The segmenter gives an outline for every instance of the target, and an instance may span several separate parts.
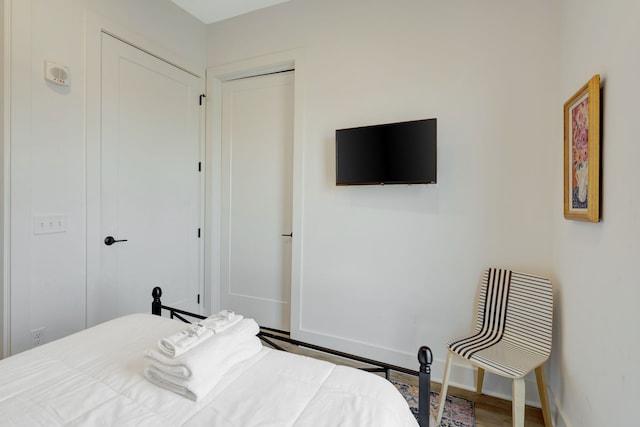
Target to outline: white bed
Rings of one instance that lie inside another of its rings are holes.
[[[242,426],[377,427],[414,427],[418,426],[405,401],[392,384],[381,377],[366,372],[264,347],[258,355],[232,368],[206,397],[195,402],[152,384],[143,377],[145,350],[156,345],[158,339],[184,329],[184,322],[147,314],[137,314],[122,317],[0,361],[0,425],[5,426],[211,426],[237,427]]]

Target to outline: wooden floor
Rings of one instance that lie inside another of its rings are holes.
[[[448,390],[448,394],[470,400],[474,402],[476,421],[476,427],[512,427],[511,406],[511,401],[501,399],[485,395],[478,395],[477,393],[449,386]],[[358,367],[363,366],[351,361],[320,353],[310,350],[277,342],[289,351],[332,362],[338,364]],[[541,409],[528,406],[525,407],[525,427],[544,427],[544,423]],[[405,374],[392,372],[391,379],[396,378],[408,384],[417,385],[417,377]],[[432,391],[439,392],[441,384],[432,381],[431,386]]]
[[[477,393],[459,389],[453,387],[449,387],[448,394],[468,399],[474,402],[476,418],[477,423],[475,427],[512,427],[511,405],[511,401],[508,401],[484,395],[478,395]],[[544,423],[541,409],[527,406],[525,408],[525,427],[544,427]],[[441,384],[433,384],[434,391],[438,391]]]
[[[448,388],[448,395],[464,398],[473,401],[475,410],[476,420],[476,427],[512,427],[512,412],[511,401],[501,399],[485,395],[479,395],[474,392],[450,386]],[[541,409],[527,406],[525,408],[525,427],[544,427],[544,423]],[[412,376],[401,374],[392,374],[400,376],[402,381],[411,384],[417,384],[417,378]],[[440,392],[441,383],[431,382],[431,391]]]

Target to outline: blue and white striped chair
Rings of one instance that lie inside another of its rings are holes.
[[[484,272],[478,299],[476,325],[472,336],[451,342],[448,346],[448,352],[435,426],[439,425],[443,413],[452,361],[454,355],[467,360],[477,367],[477,392],[481,393],[485,370],[512,379],[513,407],[513,427],[524,427],[525,387],[524,377],[530,372],[535,370],[545,426],[552,426],[543,366],[550,356],[552,338],[553,294],[552,285],[548,279],[502,269],[490,268]]]

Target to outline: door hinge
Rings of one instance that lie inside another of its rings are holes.
[[[197,233],[198,238],[202,237],[201,236],[201,230],[199,227]]]
[[[197,304],[200,304],[200,294],[198,294],[197,297]]]
[[[202,168],[201,162],[198,162],[198,171],[201,172]]]
[[[201,94],[199,97],[199,104],[200,106],[203,105],[203,98],[206,98],[206,94]]]

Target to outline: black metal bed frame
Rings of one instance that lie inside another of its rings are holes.
[[[367,368],[358,368],[369,372],[384,373],[387,380],[390,376],[390,372],[394,371],[419,377],[419,395],[418,422],[421,427],[429,427],[430,395],[430,386],[431,366],[433,359],[432,353],[429,347],[423,345],[418,352],[418,359],[421,370],[417,371],[367,358],[300,341],[290,338],[289,333],[272,328],[260,327],[260,331],[257,336],[268,345],[278,350],[288,351],[273,341],[275,340],[327,354],[354,361],[371,366]],[[201,319],[206,319],[206,316],[163,305],[161,301],[162,291],[160,287],[155,287],[152,292],[153,299],[152,306],[152,314],[162,316],[162,310],[167,310],[171,319],[176,318],[186,323],[192,323],[186,318]]]

